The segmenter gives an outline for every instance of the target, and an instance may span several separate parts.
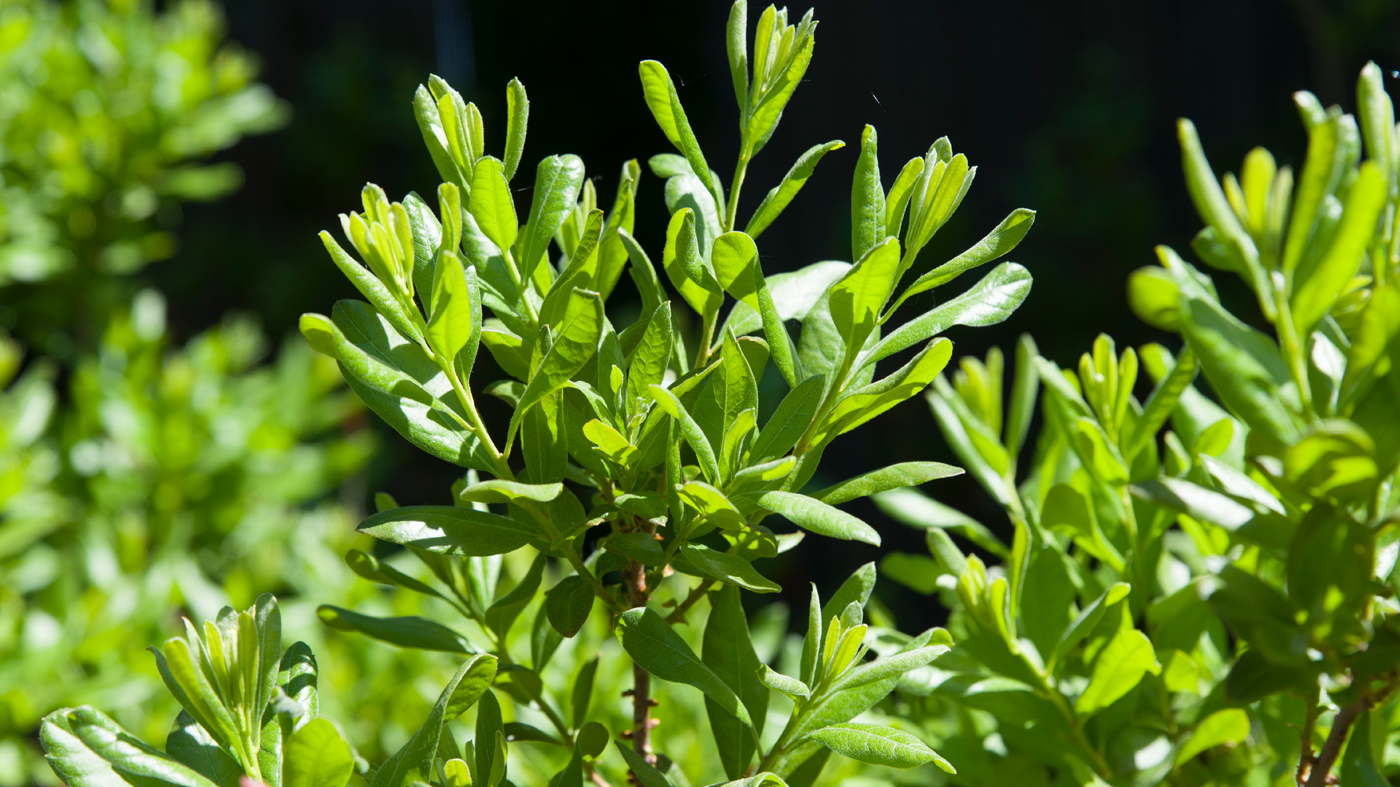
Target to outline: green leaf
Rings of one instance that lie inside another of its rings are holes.
[[[349,780],[354,770],[354,756],[350,747],[331,723],[324,719],[314,719],[292,734],[287,742],[284,756],[283,787],[343,787]]]
[[[587,712],[591,701],[598,662],[597,656],[584,662],[579,670],[571,691],[571,714],[572,724],[576,727],[580,727],[587,717]]]
[[[627,394],[629,402],[641,401],[647,403],[654,400],[648,386],[661,384],[671,359],[674,343],[671,306],[669,302],[664,302],[653,311],[636,349],[631,356],[627,372]]]
[[[893,465],[855,477],[812,494],[812,498],[829,505],[837,505],[857,499],[905,487],[916,486],[934,480],[962,475],[964,471],[960,468],[936,462],[907,462]]]
[[[470,354],[474,360],[476,352],[474,342],[479,340],[481,325],[479,296],[473,303],[466,275],[458,257],[448,251],[442,254],[435,268],[431,317],[427,323],[426,336],[433,350],[449,360],[456,360],[464,348],[471,347]],[[469,365],[464,371],[470,373]]]
[[[886,240],[886,214],[885,193],[879,172],[877,146],[877,134],[874,126],[866,125],[861,134],[861,149],[854,176],[851,200],[852,260],[860,260],[872,249]],[[894,265],[898,265],[898,246],[896,242]],[[879,305],[883,307],[883,298],[887,298],[889,293],[886,287]]]
[[[544,534],[536,526],[493,514],[472,509],[446,506],[412,506],[394,509],[373,515],[359,524],[358,531],[382,540],[415,547],[434,553],[470,556],[483,556],[509,553]]]
[[[760,668],[759,679],[763,686],[769,689],[783,693],[794,699],[807,699],[811,693],[809,687],[800,680],[781,674],[764,664]]]
[[[1194,126],[1189,120],[1179,119],[1178,124],[1178,137],[1182,151],[1182,164],[1188,192],[1201,217],[1224,242],[1230,253],[1238,256],[1247,268],[1241,272],[1250,283],[1268,317],[1272,319],[1274,309],[1271,299],[1266,297],[1272,286],[1259,260],[1259,255],[1255,245],[1228,201],[1205,156]]]
[[[1141,632],[1134,629],[1126,629],[1119,632],[1104,648],[1095,661],[1092,676],[1088,686],[1076,701],[1074,710],[1081,716],[1088,716],[1111,704],[1132,690],[1146,674],[1160,674],[1161,667],[1157,660],[1150,640]]]
[[[740,556],[717,551],[703,545],[695,544],[683,544],[679,550],[679,554],[691,568],[704,576],[757,593],[772,593],[781,591],[780,586],[760,574],[753,567],[751,562]]]
[[[1364,251],[1370,246],[1380,213],[1386,202],[1388,186],[1386,176],[1374,161],[1361,164],[1356,180],[1347,193],[1345,210],[1327,251],[1315,265],[1301,265],[1294,280],[1290,308],[1298,336],[1309,336],[1316,325],[1331,309],[1334,303],[1357,273]]]
[[[901,233],[904,217],[915,187],[925,167],[925,161],[921,156],[909,160],[901,170],[886,196],[886,220],[885,235],[889,237],[899,237]]]
[[[717,281],[725,291],[737,300],[743,301],[754,309],[758,308],[754,271],[758,264],[758,250],[751,236],[743,232],[733,231],[718,236],[712,244],[711,261]]]
[[[891,238],[876,244],[830,289],[828,300],[831,317],[843,343],[847,357],[851,357],[863,347],[866,340],[878,326],[880,313],[896,280],[900,259],[899,241]]]
[[[759,433],[750,451],[751,459],[756,462],[786,454],[808,428],[819,407],[825,391],[825,379],[818,375],[803,380],[787,394]]]
[[[442,179],[461,187],[465,187],[466,181],[451,155],[437,104],[427,87],[420,84],[414,95],[413,104],[415,118],[428,151]]]
[[[831,726],[811,733],[812,739],[835,752],[860,762],[897,768],[912,768],[932,762],[945,772],[956,773],[955,768],[912,734],[879,725],[858,723],[844,723]]]
[[[602,299],[597,293],[575,288],[570,294],[566,311],[553,343],[527,384],[519,405],[512,415],[506,446],[512,445],[523,414],[560,389],[594,357],[606,321]]]
[[[1229,497],[1183,479],[1164,476],[1143,481],[1128,487],[1134,496],[1204,522],[1216,525],[1232,532],[1236,531],[1254,519],[1255,511]]]
[[[488,690],[482,694],[474,728],[474,761],[476,780],[493,787],[497,782],[493,778],[497,769],[504,771],[505,767],[504,757],[497,757],[498,754],[504,755],[505,751],[499,751],[495,743],[498,735],[503,734],[503,717],[499,703],[493,692]]]
[[[863,352],[857,363],[857,368],[864,368],[894,354],[940,334],[953,326],[984,327],[1000,323],[1009,317],[1021,304],[1031,291],[1032,277],[1025,267],[1010,262],[999,265],[969,290],[906,323]]]
[[[74,787],[123,787],[130,784],[153,785],[174,785],[178,787],[219,787],[194,770],[138,740],[108,717],[93,708],[83,707],[59,709],[45,717],[40,727],[39,736],[51,767],[63,782]]]
[[[398,333],[416,341],[422,341],[422,331],[418,323],[414,321],[384,283],[379,280],[371,271],[349,256],[332,237],[329,233],[322,231],[319,236],[335,264],[357,289],[393,327]]]
[[[737,0],[731,8],[726,29],[726,48],[734,90],[741,114],[747,112],[749,85],[747,43],[747,0]]]
[[[491,479],[472,484],[462,489],[458,497],[463,503],[490,503],[501,504],[524,500],[547,502],[554,500],[564,491],[561,483],[538,484],[529,484],[497,479]]]
[[[462,664],[442,692],[425,722],[402,748],[385,762],[374,775],[369,787],[404,787],[416,781],[426,781],[431,777],[434,761],[447,723],[459,716],[479,700],[494,680],[497,669],[496,656],[482,654],[474,656]]]
[[[1266,335],[1242,323],[1214,302],[1182,292],[1183,333],[1191,349],[1199,359],[1204,373],[1223,403],[1261,437],[1267,437],[1272,445],[1287,445],[1297,441],[1298,427],[1292,412],[1301,409],[1297,390],[1275,343]]]
[[[519,225],[509,184],[502,162],[492,157],[484,156],[475,163],[472,184],[468,202],[468,209],[482,233],[500,249],[504,250],[512,248],[516,241]]]
[[[1346,147],[1342,140],[1342,118],[1329,116],[1324,113],[1318,122],[1311,124],[1308,130],[1309,142],[1305,163],[1297,181],[1281,262],[1282,271],[1289,277],[1303,261],[1305,253],[1316,238],[1325,213],[1323,207],[1328,197],[1333,195],[1343,175],[1346,164]],[[1302,95],[1295,95],[1295,101],[1302,99]]]
[[[667,239],[663,257],[663,266],[672,284],[690,307],[703,316],[716,314],[723,302],[724,292],[704,262],[703,251],[696,233],[694,211],[688,208],[681,208],[673,214],[667,229]]]
[[[711,194],[718,194],[710,170],[688,121],[672,80],[664,66],[655,60],[646,60],[639,63],[639,71],[647,104],[666,136],[685,156],[693,172]]]
[[[1009,550],[989,529],[976,520],[933,499],[919,490],[908,488],[900,488],[877,493],[872,497],[876,507],[895,520],[911,527],[930,530],[935,529],[952,531],[1003,559],[1009,556]]]
[[[1014,211],[989,234],[972,247],[956,257],[921,276],[908,286],[889,311],[893,312],[905,301],[914,296],[948,283],[963,273],[1010,253],[1028,233],[1034,221],[1036,213],[1032,210],[1021,208]]]
[[[1119,602],[1129,594],[1131,587],[1126,583],[1119,582],[1109,587],[1087,607],[1083,608],[1060,639],[1050,660],[1052,664],[1061,661],[1070,649],[1086,638],[1098,625],[1109,607]]]
[[[238,787],[243,770],[236,759],[222,749],[203,727],[199,725],[187,711],[181,710],[167,739],[165,749],[167,754],[222,787]]]
[[[546,597],[545,610],[551,626],[563,636],[571,638],[578,634],[591,612],[595,596],[592,586],[578,575],[572,575],[558,582],[548,593]]]
[[[468,653],[472,650],[465,639],[453,630],[427,619],[416,616],[381,618],[365,615],[346,609],[329,605],[321,605],[317,611],[319,617],[328,627],[341,631],[356,631],[372,638],[404,648],[445,652]]]
[[[941,374],[951,357],[952,343],[943,337],[933,340],[906,364],[886,377],[850,392],[838,400],[811,438],[810,445],[824,445],[835,437],[852,430],[922,391]]]
[[[366,553],[352,549],[346,553],[345,562],[355,574],[370,581],[386,585],[404,587],[416,592],[441,598],[443,597],[437,590],[381,561]]]
[[[534,598],[539,588],[546,559],[544,552],[536,555],[529,569],[510,592],[495,601],[486,611],[484,618],[485,625],[502,640],[506,638],[514,622]]]
[[[649,390],[661,409],[675,420],[682,434],[695,452],[705,477],[713,484],[719,483],[721,475],[717,458],[710,443],[695,420],[674,393],[660,385],[651,385]]]
[[[843,691],[902,676],[906,673],[928,665],[950,650],[947,645],[929,645],[879,658],[874,661],[856,666],[840,678],[832,687],[831,691]]]
[[[710,594],[711,612],[704,631],[701,655],[705,664],[740,697],[760,732],[767,713],[769,695],[759,676],[762,665],[754,651],[738,586],[728,585]],[[731,778],[738,778],[747,772],[756,750],[754,739],[732,715],[707,698],[706,709],[725,773]],[[686,555],[694,565],[694,556]],[[682,551],[692,546],[684,545]]]
[[[529,101],[524,86],[516,77],[508,83],[506,95],[507,101],[507,137],[504,158],[503,174],[507,182],[513,179],[523,152],[527,130],[529,111]]]
[[[528,279],[545,254],[551,239],[575,207],[584,178],[584,164],[576,155],[546,157],[539,163],[532,195],[532,202],[518,266],[523,278]]]
[[[1205,751],[1217,746],[1241,744],[1248,738],[1251,726],[1248,714],[1244,709],[1233,708],[1216,711],[1198,723],[1188,739],[1178,749],[1174,762],[1178,767]]]
[[[763,508],[780,515],[802,528],[817,534],[840,539],[858,541],[876,546],[880,546],[881,540],[879,534],[865,522],[836,508],[804,495],[777,491],[764,493],[757,501]]]
[[[637,779],[641,787],[681,787],[671,781],[651,764],[640,754],[635,752],[630,745],[626,745],[621,741],[615,741],[616,746],[626,762],[629,770]]]
[[[745,226],[744,230],[751,238],[756,238],[773,223],[802,188],[813,173],[817,164],[825,154],[844,147],[845,143],[839,139],[830,142],[814,146],[802,154],[789,170],[780,184],[769,191]]]
[[[644,532],[636,531],[612,536],[601,542],[602,548],[646,566],[659,567],[664,563],[665,553],[654,535]]]
[[[733,690],[701,661],[681,637],[675,633],[659,614],[648,608],[635,608],[625,612],[618,618],[616,634],[623,647],[638,665],[653,675],[667,681],[689,685],[699,689],[721,709],[752,728],[753,724],[747,711]]]

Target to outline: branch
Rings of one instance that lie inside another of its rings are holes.
[[[1372,701],[1371,696],[1365,696],[1361,700],[1338,711],[1328,736],[1312,767],[1306,787],[1324,787],[1328,782],[1328,776],[1346,740],[1352,725],[1361,714],[1369,711]]]

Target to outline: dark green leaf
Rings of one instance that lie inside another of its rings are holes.
[[[318,608],[318,616],[327,626],[340,631],[356,631],[376,639],[404,648],[447,652],[468,653],[472,650],[465,639],[454,631],[433,621],[417,616],[382,618],[365,615],[346,609],[329,605],[323,605]]]

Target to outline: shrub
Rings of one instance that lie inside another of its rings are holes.
[[[1384,784],[1395,776],[1396,682],[1400,675],[1400,624],[1395,601],[1396,509],[1393,482],[1400,454],[1393,356],[1397,331],[1397,126],[1379,69],[1372,63],[1360,75],[1356,119],[1304,92],[1294,96],[1310,141],[1298,177],[1261,147],[1248,152],[1240,174],[1216,179],[1190,121],[1178,125],[1188,191],[1206,226],[1191,243],[1201,261],[1241,277],[1274,335],[1257,330],[1224,308],[1213,280],[1165,246],[1156,249],[1160,264],[1130,277],[1128,299],[1141,318],[1183,340],[1175,354],[1158,343],[1118,353],[1111,338],[1100,336],[1074,373],[1038,356],[1029,338],[1017,345],[1015,376],[1003,397],[1003,355],[963,360],[952,382],[939,378],[928,398],[947,442],[1016,528],[1009,548],[973,519],[909,490],[886,491],[879,502],[890,514],[927,530],[931,556],[889,555],[884,572],[925,593],[936,593],[951,610],[955,650],[920,680],[901,683],[926,731],[960,767],[960,784],[1002,784],[1011,773],[1027,783],[1326,784],[1335,770],[1344,784]],[[1044,384],[1041,428],[1031,458],[1017,468],[1039,382]],[[958,547],[952,536],[1003,562],[991,568]],[[1141,368],[1155,385],[1145,402],[1133,397]],[[1213,400],[1194,387],[1199,374],[1209,385]]]
[[[953,766],[905,729],[853,719],[884,701],[901,678],[944,654],[952,642],[940,628],[912,636],[865,621],[876,570],[865,566],[825,602],[813,591],[805,639],[755,644],[740,596],[780,590],[754,564],[792,549],[807,533],[879,545],[878,531],[835,506],[875,493],[955,474],[957,469],[927,461],[882,468],[823,490],[804,490],[832,441],[926,388],[952,355],[946,329],[997,323],[1019,306],[1031,287],[1026,269],[1006,262],[960,295],[890,331],[881,330],[902,304],[1010,251],[1029,229],[1034,213],[1018,210],[975,247],[901,287],[920,252],[958,206],[976,173],[944,138],[904,166],[888,192],[881,183],[875,129],[863,130],[852,190],[852,263],[828,262],[769,277],[762,270],[757,242],[839,140],[808,150],[739,229],[738,199],[748,163],[770,139],[811,58],[817,21],[768,7],[759,18],[750,59],[746,2],[733,6],[727,40],[741,127],[740,154],[728,190],[711,170],[665,67],[651,60],[640,65],[644,100],[677,153],[652,157],[671,215],[659,261],[679,300],[668,300],[655,265],[633,235],[640,165],[624,163],[611,210],[605,211],[577,156],[550,156],[539,163],[523,225],[510,186],[521,161],[529,106],[523,85],[511,81],[502,157],[487,155],[483,117],[444,81],[434,78],[414,96],[414,111],[441,178],[435,210],[413,192],[397,203],[372,184],[362,194],[364,212],[341,216],[342,229],[358,260],[325,232],[325,248],[366,300],[338,302],[331,316],[305,315],[300,327],[314,349],[337,360],[348,384],[372,410],[423,451],[464,468],[450,506],[400,505],[386,495],[359,531],[407,549],[400,558],[351,552],[346,560],[362,577],[436,599],[433,616],[460,620],[462,629],[420,616],[384,618],[329,605],[320,610],[325,622],[406,648],[477,654],[500,665],[493,691],[480,692],[474,739],[457,765],[457,744],[441,723],[466,708],[449,686],[437,711],[385,765],[357,769],[371,785],[505,783],[507,778],[578,786],[585,778],[680,786],[689,777],[805,787],[815,782],[833,753],[877,767]],[[194,785],[247,773],[277,785],[289,772],[253,764],[296,738],[274,699],[243,705],[232,733],[217,718],[202,726],[239,768],[219,770],[187,750],[126,760],[99,745],[102,732],[58,738],[76,724],[111,730],[91,709],[64,710],[48,721],[49,751],[60,774],[100,760],[124,773],[182,773]],[[641,294],[641,317],[618,330],[605,305],[625,269]],[[661,752],[698,751],[693,730],[705,726],[714,738],[715,756],[687,756],[682,768]],[[494,405],[482,393],[508,405],[509,424],[493,435],[482,412]],[[507,378],[473,387],[483,348]],[[625,689],[631,709],[623,718],[605,701]],[[765,372],[787,394],[761,402]],[[876,379],[877,365],[903,353],[898,366]],[[606,757],[612,731],[626,738]],[[775,532],[782,519],[799,529]]]

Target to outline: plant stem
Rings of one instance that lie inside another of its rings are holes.
[[[737,162],[727,205],[727,212],[721,229],[727,231],[733,230],[737,216],[737,207],[740,193],[745,177],[750,155],[745,151],[740,156]]]
[[[697,349],[695,362],[692,367],[699,370],[708,363],[712,347],[714,334],[717,322],[717,313],[704,315],[702,319],[702,328],[699,346]]]
[[[1320,700],[1320,686],[1314,689],[1307,698],[1308,705],[1305,714],[1304,723],[1300,731],[1301,747],[1300,759],[1295,778],[1297,784],[1301,787],[1305,782],[1315,761],[1315,754],[1313,748],[1313,739],[1318,718],[1318,711]]]
[[[1352,725],[1360,715],[1370,709],[1372,700],[1371,696],[1365,696],[1360,700],[1339,710],[1333,722],[1332,727],[1324,744],[1312,765],[1306,787],[1324,787],[1327,783],[1329,774],[1348,736]]]
[[[673,624],[685,620],[685,613],[700,600],[714,583],[714,580],[707,579],[699,583],[675,609],[666,618],[667,624]]]
[[[657,760],[650,746],[650,734],[652,727],[650,712],[653,702],[650,695],[650,674],[634,661],[633,666],[634,686],[630,693],[633,706],[633,726],[631,731],[634,751],[648,763],[654,765]],[[645,607],[647,602],[646,572],[645,566],[632,559],[627,567],[624,577],[628,591],[628,600],[631,607]]]

